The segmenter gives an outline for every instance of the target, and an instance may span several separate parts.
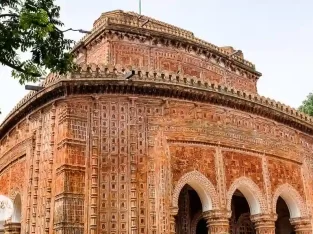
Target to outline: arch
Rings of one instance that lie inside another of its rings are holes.
[[[19,193],[18,193],[15,198],[14,200],[13,207],[14,205],[14,210],[11,221],[14,223],[20,223],[21,221],[21,208],[22,210],[21,197]]]
[[[189,233],[193,234],[196,234],[197,226],[199,222],[203,217],[203,213],[201,212],[197,212],[199,213],[195,214],[194,218],[193,218],[190,226],[191,228],[191,232]]]
[[[290,216],[290,218],[304,217],[308,215],[305,206],[305,204],[301,196],[295,188],[289,184],[283,184],[278,187],[275,192],[273,198],[273,213],[276,213],[276,207],[278,198],[281,197],[286,203],[289,210]]]
[[[249,205],[251,215],[253,215],[262,213],[266,213],[266,203],[263,195],[261,191],[257,185],[249,178],[245,177],[240,177],[233,182],[229,189],[227,193],[227,209],[231,211],[231,203],[233,195],[237,189],[238,190],[244,195]]]
[[[197,171],[194,171],[187,173],[181,177],[176,186],[173,192],[172,205],[174,207],[178,207],[178,201],[180,193],[183,187],[187,184],[191,186],[197,193],[200,198],[202,204],[202,208],[203,212],[206,211],[214,209],[218,207],[218,197],[215,189],[212,183],[201,173]]]

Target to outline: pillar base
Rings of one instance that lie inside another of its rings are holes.
[[[211,211],[207,211],[203,213],[203,218],[206,220],[208,229],[210,234],[228,234],[229,232],[229,220],[231,216],[231,212],[226,210],[213,210]]]
[[[296,218],[290,219],[291,225],[293,225],[295,230],[296,234],[312,234],[312,230],[311,219],[307,217],[305,218]]]
[[[275,214],[257,214],[259,215],[254,215],[250,216],[251,221],[254,223],[256,231],[256,234],[275,234],[275,222],[277,219],[277,215]]]
[[[21,234],[21,223],[8,223],[4,225],[4,234]]]

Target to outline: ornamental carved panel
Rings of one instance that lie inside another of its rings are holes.
[[[150,57],[151,61],[151,65],[150,69],[157,70],[166,71],[175,73],[179,71],[180,69],[180,62],[182,58],[181,54],[178,52],[169,49],[153,48],[152,47]]]
[[[194,146],[186,144],[187,145],[173,144],[170,146],[171,164],[173,176],[173,180],[175,183],[185,174],[191,171],[197,170],[207,177],[214,185],[216,185],[215,166],[214,158],[215,156],[215,148],[208,147],[204,146]]]
[[[237,75],[236,74],[228,73],[228,75],[226,79],[226,84],[231,87],[233,87],[239,90],[245,90],[249,92],[254,93],[256,92],[256,82],[246,77]]]
[[[112,57],[112,63],[115,64],[126,66],[130,66],[143,69],[147,69],[148,71],[149,63],[149,57],[150,51],[148,47],[141,45],[141,46],[134,44],[123,42],[113,42],[112,45],[112,53],[111,51]]]
[[[27,168],[26,167],[26,162],[24,157],[23,159],[12,165],[13,166],[9,169],[10,171],[10,183],[6,182],[10,185],[11,189],[14,189],[19,191],[23,191],[25,183],[26,178],[25,177]],[[1,184],[0,186],[1,188]]]
[[[270,176],[271,186],[273,193],[274,193],[279,186],[284,184],[287,183],[293,186],[299,193],[302,197],[304,195],[303,186],[303,181],[301,173],[301,167],[298,165],[294,163],[280,160],[271,158],[269,158],[268,161],[268,167]]]
[[[248,154],[230,151],[222,151],[224,158],[225,167],[226,183],[228,189],[234,180],[243,176],[252,179],[258,186],[262,191],[263,189],[263,183],[262,166],[262,162],[260,157],[254,156]]]

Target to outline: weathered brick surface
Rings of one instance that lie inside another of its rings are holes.
[[[187,53],[183,51],[168,47],[151,48],[151,44],[143,44],[139,42],[131,41],[132,42],[122,41],[116,38],[108,43],[102,42],[91,47],[86,59],[86,63],[96,63],[94,64],[109,63],[115,65],[129,66],[147,70],[160,71],[164,72],[177,73],[199,78],[205,82],[215,82],[242,90],[246,90],[253,93],[256,93],[256,82],[246,77],[234,73],[216,65],[208,60],[206,60],[194,54]],[[109,49],[109,60],[106,60],[106,53],[107,55]],[[83,61],[82,57],[79,61]]]
[[[291,185],[303,196],[304,196],[302,175],[300,166],[294,163],[288,162],[284,162],[280,160],[271,158],[269,159],[268,160],[268,164],[269,172],[271,176],[270,178],[273,192],[281,185],[287,183]]]
[[[10,188],[10,183],[9,185],[10,177],[10,170],[8,170],[6,171],[1,174],[0,181],[0,188],[1,194],[9,194]]]
[[[227,180],[226,179],[227,184],[227,188],[238,178],[243,177],[247,177],[251,179],[258,185],[260,189],[264,191],[264,184],[262,172],[262,162],[260,158],[256,156],[252,156],[248,154],[229,151],[223,151],[222,153],[224,157],[225,167],[225,172]]]
[[[177,182],[183,175],[195,170],[200,172],[204,175],[216,186],[216,179],[214,158],[216,152],[215,148],[199,146],[192,146],[187,144],[185,145],[170,145],[171,164],[173,176],[173,180],[174,186]]]
[[[227,209],[232,195],[229,190],[245,185],[260,203],[262,213],[276,212],[272,203],[275,192],[291,191],[295,196],[302,216],[307,216],[313,209],[312,181],[313,175],[313,162],[311,154],[313,147],[313,138],[290,123],[286,109],[278,119],[273,117],[276,109],[266,116],[261,114],[267,107],[256,106],[252,95],[248,101],[249,108],[241,111],[228,105],[228,97],[223,90],[223,85],[233,87],[233,95],[239,90],[244,90],[248,93],[256,93],[256,70],[246,61],[233,58],[236,64],[226,57],[227,53],[208,44],[204,44],[187,31],[181,31],[158,21],[157,26],[149,25],[150,29],[171,33],[171,38],[141,35],[128,32],[131,25],[122,29],[108,30],[80,49],[77,63],[92,63],[93,74],[88,72],[88,65],[78,74],[62,80],[68,87],[44,98],[38,97],[42,105],[27,106],[30,111],[9,128],[1,127],[0,152],[0,193],[14,198],[18,192],[22,197],[22,233],[77,234],[89,233],[116,234],[159,234],[168,233],[174,226],[174,217],[180,189],[187,183],[197,181],[205,201],[211,200],[213,209]],[[204,82],[209,88],[213,82],[221,87],[207,93],[207,99],[190,101],[187,94],[184,99],[172,98],[175,92],[180,93],[178,86],[187,88],[187,83],[196,87],[196,79]],[[138,75],[139,82],[125,81],[121,74],[131,66],[149,71]],[[167,85],[171,85],[170,96],[164,91],[157,94],[153,93],[156,80],[165,83],[163,75],[156,76],[155,71],[166,73],[168,78]],[[109,14],[117,20],[111,22],[122,25],[133,20],[133,14],[125,21],[119,21],[115,13]],[[153,77],[153,82],[142,84],[146,76]],[[109,77],[113,83],[99,89]],[[181,41],[172,38],[177,32],[181,33]],[[205,52],[195,42],[212,49]],[[212,98],[214,93],[224,97],[218,101]],[[141,93],[134,93],[134,87],[141,85]],[[94,25],[100,24],[109,22],[101,18]],[[237,105],[244,105],[238,97]],[[107,67],[96,66],[107,63]],[[79,83],[79,79],[84,79],[84,83]],[[212,198],[206,200],[205,195]]]
[[[155,223],[158,217],[169,219],[170,212],[171,190],[175,188],[175,182],[187,173],[196,170],[203,174],[214,186],[217,192],[219,178],[216,173],[216,146],[208,146],[215,143],[236,147],[236,151],[228,149],[222,150],[222,158],[224,159],[226,191],[234,180],[242,176],[251,178],[265,194],[264,175],[261,157],[245,152],[249,150],[266,150],[267,144],[271,139],[280,138],[281,134],[273,134],[272,130],[264,133],[261,127],[252,127],[251,121],[255,124],[254,118],[241,112],[232,111],[232,117],[239,115],[240,119],[227,120],[229,116],[217,107],[207,105],[202,108],[195,108],[191,105],[175,101],[166,106],[162,105],[162,101],[144,98],[138,98],[133,101],[125,97],[103,95],[95,99],[90,97],[70,99],[60,102],[56,106],[56,117],[52,118],[51,111],[35,116],[30,126],[43,134],[36,134],[34,148],[27,151],[26,159],[33,168],[27,168],[24,160],[24,171],[18,163],[10,166],[0,176],[2,194],[10,194],[10,188],[27,186],[31,194],[38,194],[37,198],[32,195],[25,199],[36,205],[35,212],[45,215],[45,207],[50,204],[52,215],[52,225],[47,225],[57,233],[65,233],[75,223],[75,230],[81,233],[90,228],[99,231],[127,233],[129,229],[142,230],[138,233],[146,233],[147,227]],[[299,177],[300,166],[285,160],[276,160],[267,155],[272,192],[282,183],[290,183],[304,198],[303,179]],[[55,144],[54,162],[51,203],[49,201],[47,180],[49,171],[47,158],[52,156],[50,144],[52,139]],[[40,217],[30,219],[41,231],[45,224]],[[248,145],[246,140],[252,136],[256,139],[265,134],[264,141],[257,141]],[[32,184],[27,185],[30,178],[38,182],[38,189]],[[281,150],[277,147],[270,152],[280,155]],[[168,227],[166,223],[161,224],[165,231]],[[242,144],[246,145],[244,151],[239,149]],[[25,170],[32,170],[32,178]],[[27,229],[24,218],[22,228]],[[262,123],[270,124],[264,118]],[[54,118],[55,125],[50,125]],[[92,221],[98,225],[91,226]],[[35,164],[37,158],[40,164]],[[10,180],[10,186],[5,181]],[[36,157],[32,162],[31,157]],[[294,147],[295,153],[298,147]],[[30,216],[34,210],[30,210]]]

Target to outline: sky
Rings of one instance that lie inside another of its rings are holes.
[[[232,46],[243,51],[245,58],[256,65],[256,69],[263,74],[258,83],[258,93],[262,95],[291,106],[297,108],[310,92],[313,92],[313,0],[206,0],[142,0],[142,14],[174,25],[193,32],[197,38],[198,37],[218,46]],[[139,0],[55,0],[61,8],[61,20],[65,23],[66,28],[70,28],[90,30],[94,21],[104,12],[118,9],[139,12]],[[0,66],[0,107],[2,114],[0,114],[0,122],[2,122],[8,113],[27,92],[24,87],[11,77],[11,72],[9,68]],[[75,32],[69,32],[66,36],[77,41],[83,36]]]

